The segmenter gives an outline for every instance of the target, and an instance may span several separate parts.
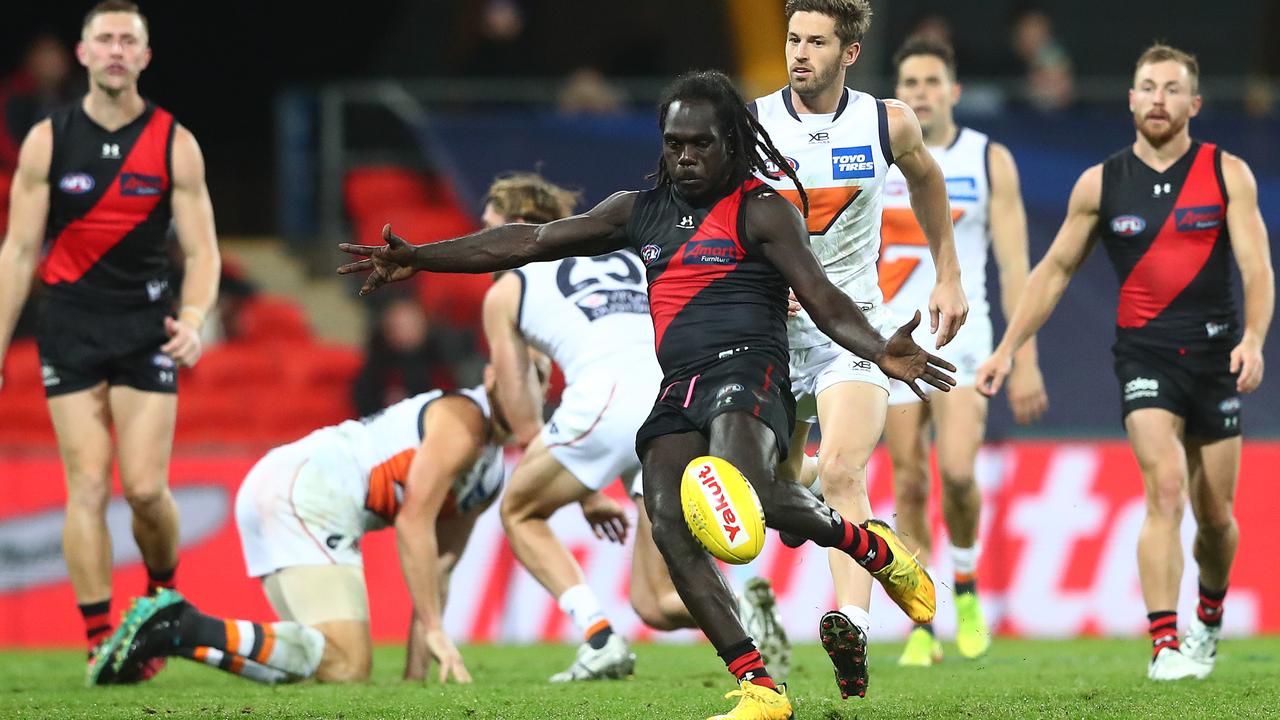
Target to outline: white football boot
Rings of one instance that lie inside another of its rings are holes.
[[[1217,648],[1221,633],[1221,626],[1208,626],[1197,617],[1193,615],[1185,637],[1181,644],[1181,653],[1189,658],[1207,666],[1211,671],[1215,663]]]
[[[1204,679],[1213,667],[1187,657],[1177,649],[1165,647],[1161,649],[1156,656],[1150,663],[1148,669],[1148,679],[1158,681],[1173,681],[1187,678]]]
[[[615,631],[608,639],[603,647],[597,650],[585,643],[579,646],[574,663],[566,670],[551,676],[550,681],[554,683],[611,679],[623,679],[633,674],[636,657],[630,650],[624,638]]]

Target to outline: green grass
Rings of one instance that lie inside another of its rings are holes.
[[[265,718],[291,717],[353,720],[367,718],[703,718],[732,706],[720,697],[733,686],[710,646],[638,646],[638,676],[631,681],[552,686],[544,678],[570,662],[573,648],[562,646],[474,646],[462,650],[477,683],[469,686],[405,683],[397,679],[404,653],[397,647],[378,648],[372,684],[361,686],[261,686],[177,659],[151,683],[130,687],[83,688],[81,655],[68,651],[0,652],[0,718]],[[836,719],[943,718],[1280,718],[1280,637],[1225,642],[1216,671],[1207,681],[1157,685],[1146,680],[1142,640],[1087,640],[1056,642],[999,641],[987,657],[974,663],[948,659],[942,666],[925,670],[898,669],[894,664],[899,645],[873,645],[870,693],[866,699],[839,700],[825,655],[817,646],[797,647],[790,686],[798,718]]]

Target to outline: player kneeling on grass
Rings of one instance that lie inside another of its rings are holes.
[[[180,654],[261,682],[282,682],[314,676],[322,682],[366,681],[372,662],[366,590],[359,542],[365,531],[395,526],[402,570],[414,607],[404,678],[424,679],[431,657],[439,663],[439,681],[471,682],[462,657],[441,626],[449,575],[464,549],[476,519],[495,499],[504,481],[503,445],[512,437],[502,409],[493,399],[494,373],[486,367],[484,386],[454,392],[432,391],[403,400],[370,417],[320,429],[298,441],[272,450],[251,469],[237,495],[236,516],[249,575],[261,578],[267,598],[283,622],[270,625],[212,619],[199,613],[175,592],[137,600],[106,650],[114,676],[129,678],[133,668],[150,657]],[[545,391],[548,363],[540,357],[536,364]]]

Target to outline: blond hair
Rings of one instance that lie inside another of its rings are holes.
[[[1135,75],[1145,65],[1169,61],[1180,63],[1186,68],[1190,81],[1190,88],[1193,95],[1198,93],[1199,65],[1196,57],[1192,54],[1163,43],[1157,43],[1146,49],[1139,57],[1135,66]]]
[[[582,194],[555,185],[536,173],[511,173],[497,178],[490,187],[485,199],[485,204],[492,204],[494,211],[508,221],[518,219],[532,223],[545,223],[571,215]]]

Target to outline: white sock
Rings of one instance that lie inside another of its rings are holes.
[[[865,633],[869,631],[870,618],[869,617],[869,611],[855,605],[851,605],[840,606],[839,611],[849,618],[851,622]]]
[[[971,575],[975,573],[979,556],[980,548],[976,543],[973,547],[967,548],[961,548],[953,545],[950,549],[950,553],[954,568],[955,574],[962,574]]]
[[[279,621],[268,625],[274,635],[274,642],[267,657],[257,658],[259,662],[268,667],[285,672],[295,678],[307,678],[314,674],[324,654],[325,639],[322,633],[311,627],[290,621]]]
[[[590,633],[597,629],[601,622],[607,623],[607,619],[602,611],[597,597],[588,585],[580,584],[565,591],[558,599],[559,607],[568,614],[577,629],[585,639]]]

